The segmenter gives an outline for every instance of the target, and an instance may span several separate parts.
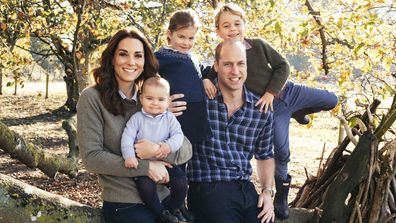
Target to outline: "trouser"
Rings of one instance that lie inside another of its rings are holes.
[[[288,81],[281,92],[274,100],[274,156],[276,164],[275,169],[275,177],[283,180],[287,180],[288,168],[288,163],[290,159],[289,130],[289,126],[292,113],[304,109],[312,113],[318,112],[324,110],[330,110],[336,106],[338,102],[338,98],[334,93],[324,90],[309,87],[291,82]]]
[[[260,219],[257,218],[260,210],[257,206],[258,199],[258,195],[253,184],[249,181],[241,181],[223,182],[207,182],[203,183],[189,182],[188,202],[190,210],[192,211],[195,217],[195,223],[258,223]]]
[[[156,215],[143,204],[139,203],[125,203],[111,202],[103,201],[102,213],[105,221],[105,223],[128,223],[135,222],[154,223],[158,223],[163,222]],[[162,205],[166,206],[169,201],[169,196],[162,201]]]
[[[185,172],[177,166],[173,166],[173,168],[167,168],[169,175],[169,181],[166,185],[170,188],[170,196],[167,208],[162,205],[157,194],[157,187],[156,183],[146,176],[136,177],[134,178],[136,185],[137,189],[142,200],[149,209],[154,213],[158,215],[167,209],[172,212],[175,210],[180,208],[184,201],[186,196],[187,190],[187,180]]]

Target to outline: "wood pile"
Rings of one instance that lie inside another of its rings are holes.
[[[332,151],[323,167],[319,168],[317,176],[307,176],[307,180],[299,191],[295,200],[291,203],[291,207],[314,209],[321,209],[322,211],[318,221],[321,223],[334,222],[346,222],[350,223],[361,222],[396,222],[396,160],[396,139],[382,144],[383,146],[379,150],[379,143],[386,132],[390,129],[396,118],[396,104],[394,98],[393,103],[387,114],[382,119],[380,124],[374,129],[372,122],[372,117],[381,101],[375,100],[359,118],[365,125],[366,129],[360,125],[348,130],[351,133],[359,135],[359,139],[352,152],[348,151],[347,147],[353,139],[350,134],[343,140],[341,144]]]

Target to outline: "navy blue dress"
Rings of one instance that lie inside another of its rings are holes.
[[[183,115],[177,117],[177,118],[181,125],[184,134],[192,143],[195,142],[204,140],[212,136],[208,120],[208,117],[206,105],[206,97],[202,80],[202,73],[208,73],[211,67],[205,69],[203,65],[201,65],[192,53],[185,54],[168,48],[162,48],[154,54],[158,60],[160,65],[159,74],[170,83],[170,94],[184,94],[184,98],[180,99],[187,102],[187,110],[183,111]]]

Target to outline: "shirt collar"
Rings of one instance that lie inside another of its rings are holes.
[[[119,88],[118,92],[122,99],[131,100],[137,101],[137,90],[136,88],[131,98],[127,98],[127,97]]]
[[[144,111],[143,107],[141,110],[141,111],[144,116],[151,118],[155,118],[160,117],[167,113],[167,111],[165,111],[162,113],[155,116],[152,115],[147,113],[148,112]]]

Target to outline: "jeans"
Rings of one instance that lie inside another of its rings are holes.
[[[284,88],[279,95],[280,96],[275,97],[273,104],[274,108],[274,156],[276,164],[275,169],[275,177],[283,180],[287,179],[288,169],[288,163],[290,159],[289,130],[289,126],[292,113],[304,109],[308,111],[307,113],[313,113],[334,108],[338,102],[338,98],[334,93],[324,90],[309,87],[291,82],[287,82]]]
[[[196,219],[194,223],[256,223],[260,222],[257,217],[260,211],[261,210],[257,207],[258,195],[253,184],[249,181],[244,181],[239,181],[202,183],[190,182],[188,196],[188,204],[190,211],[192,211]]]
[[[134,203],[122,203],[108,202],[104,201],[102,211],[105,223],[137,223],[143,222],[148,223],[158,223],[157,216],[142,204]]]

